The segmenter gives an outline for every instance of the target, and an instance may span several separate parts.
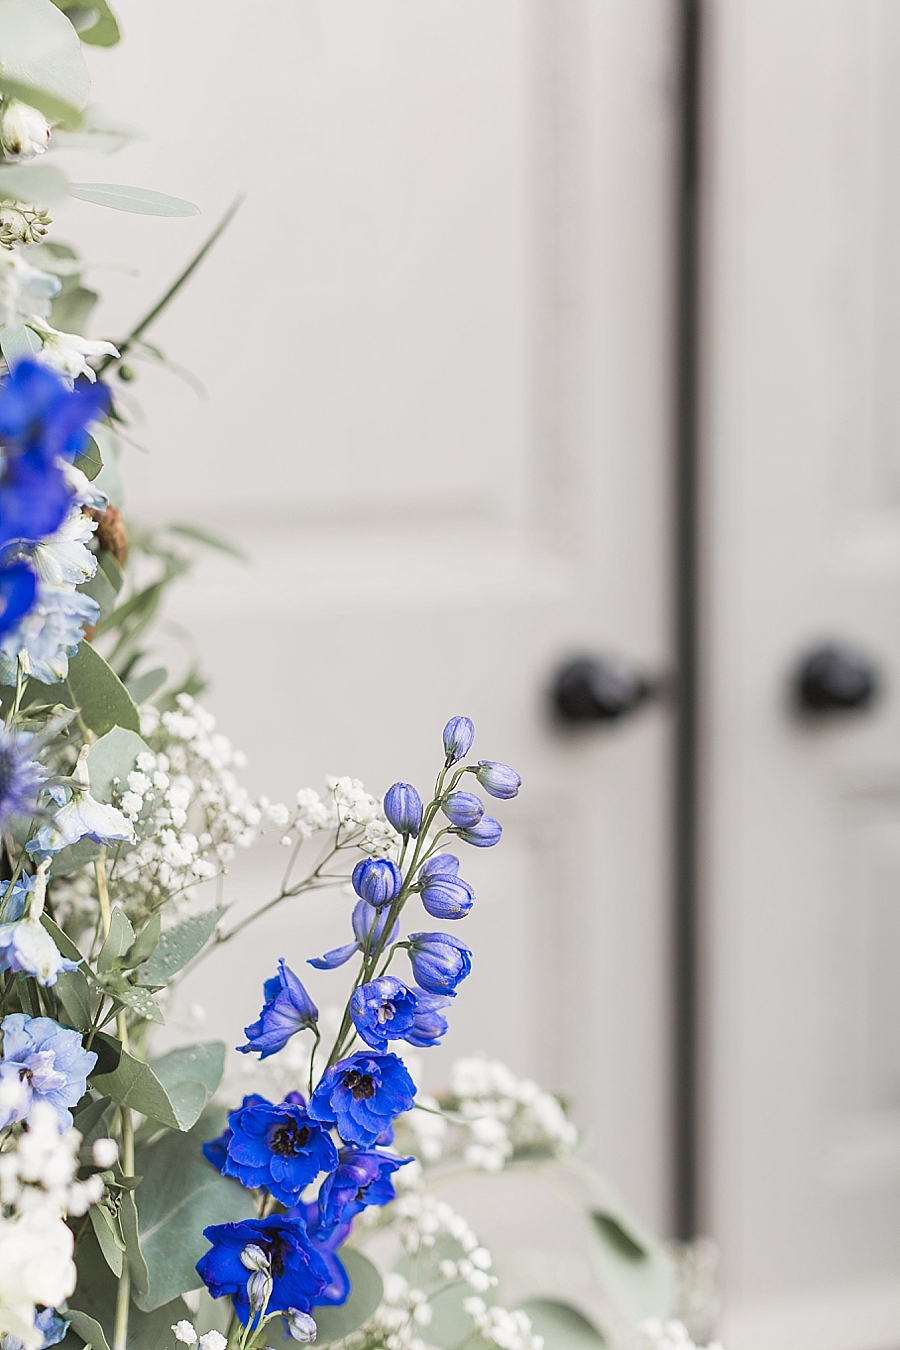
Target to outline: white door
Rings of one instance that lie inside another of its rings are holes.
[[[900,9],[895,0],[751,0],[712,5],[709,30],[706,393],[708,639],[706,700],[708,1135],[705,1223],[722,1242],[727,1276],[725,1338],[732,1350],[869,1350],[900,1344],[900,509]],[[883,681],[883,696],[868,712],[802,720],[789,707],[789,684],[804,653],[828,640],[848,643],[873,662]]]
[[[654,672],[668,667],[667,573],[671,77],[670,5],[659,0],[261,0],[255,4],[122,0],[123,48],[91,55],[97,98],[146,126],[151,136],[98,174],[182,194],[203,206],[202,221],[150,222],[67,206],[60,223],[90,254],[141,265],[139,280],[101,279],[110,295],[97,331],[117,333],[160,290],[240,189],[249,195],[237,219],[190,289],[159,326],[157,340],[209,388],[205,404],[166,374],[146,372],[135,389],[148,417],[127,467],[133,513],[198,521],[238,539],[255,564],[207,566],[173,607],[215,678],[209,701],[224,729],[251,754],[250,782],[277,800],[334,772],[358,775],[376,792],[398,777],[425,785],[433,778],[443,720],[459,712],[475,718],[480,753],[514,763],[526,780],[501,849],[465,859],[480,900],[468,928],[477,963],[430,1076],[439,1083],[452,1055],[480,1047],[573,1097],[596,1158],[650,1224],[667,1226],[667,710],[653,706],[618,727],[563,736],[547,719],[547,687],[562,660],[585,651],[613,651]],[[344,939],[345,897],[279,914],[205,973],[210,1029],[234,1038],[258,1010],[261,983],[281,954],[295,965]],[[240,900],[265,897],[282,859],[276,843],[234,874]],[[327,1003],[331,984],[312,974],[312,993]]]

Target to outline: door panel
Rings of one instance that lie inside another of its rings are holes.
[[[142,375],[138,391],[148,422],[136,435],[152,452],[127,464],[135,512],[196,520],[238,537],[254,565],[208,564],[173,606],[216,679],[210,700],[223,728],[251,753],[250,780],[276,800],[335,771],[357,774],[378,791],[397,777],[428,782],[445,717],[463,711],[477,721],[480,752],[514,762],[527,782],[501,851],[465,859],[480,900],[470,928],[477,963],[430,1073],[439,1081],[451,1055],[482,1047],[572,1096],[596,1157],[651,1223],[667,1223],[666,944],[668,711],[658,706],[616,729],[563,736],[547,721],[546,688],[559,662],[585,648],[618,651],[654,671],[669,666],[666,560],[670,226],[670,5],[659,0],[428,0],[269,0],[253,5],[195,3],[122,1],[125,47],[93,58],[98,98],[151,127],[152,138],[123,154],[118,175],[200,200],[205,220],[148,223],[66,207],[63,229],[120,258],[148,260],[139,280],[116,282],[102,319],[114,333],[155,294],[239,189],[249,192],[242,210],[190,290],[158,328],[161,345],[200,375],[211,395],[204,404],[160,372]],[[280,954],[295,962],[340,940],[348,902],[340,895],[319,910],[278,918],[195,989],[219,1031],[232,1036],[257,1012],[259,983]],[[244,860],[234,878],[239,899],[262,892],[281,860],[277,847]],[[327,1002],[335,986],[312,975],[313,995]],[[160,126],[159,71],[167,71]]]

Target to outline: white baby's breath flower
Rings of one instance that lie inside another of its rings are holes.
[[[118,1146],[115,1140],[106,1137],[96,1139],[92,1145],[92,1156],[95,1164],[99,1167],[106,1169],[113,1167],[118,1158]]]
[[[221,1333],[213,1329],[203,1334],[199,1339],[199,1350],[226,1350],[227,1340]]]
[[[182,1344],[192,1346],[196,1344],[198,1340],[198,1335],[195,1328],[191,1322],[186,1319],[181,1319],[170,1327],[176,1340]]]

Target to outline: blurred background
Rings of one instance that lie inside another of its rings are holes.
[[[440,1083],[452,1056],[482,1048],[570,1098],[593,1157],[646,1222],[665,1234],[698,1228],[722,1245],[729,1350],[892,1350],[900,1331],[900,0],[219,0],[119,0],[123,47],[90,53],[95,99],[148,133],[109,165],[66,151],[71,177],[148,186],[198,202],[201,217],[160,222],[69,202],[57,212],[58,234],[113,269],[90,274],[104,298],[92,332],[116,339],[161,293],[238,193],[247,193],[236,220],[152,336],[208,393],[149,366],[123,392],[137,419],[123,469],[133,519],[190,521],[232,538],[252,560],[207,559],[169,607],[172,647],[214,676],[205,700],[249,759],[248,786],[279,801],[335,772],[359,776],[378,794],[397,778],[428,785],[448,715],[473,717],[479,754],[515,764],[527,786],[504,814],[505,846],[468,867],[480,899],[467,931],[478,962],[427,1074]],[[279,954],[294,964],[345,939],[341,897],[276,914],[192,990],[217,1034],[239,1035]],[[231,879],[238,899],[264,899],[283,861],[276,842],[240,860]],[[572,674],[581,657],[616,659],[612,718],[597,718],[598,665]],[[693,217],[683,138],[699,125],[699,214]],[[805,660],[835,644],[847,653],[807,672],[805,709],[795,694]],[[569,720],[552,715],[551,697],[568,671]],[[699,82],[683,79],[685,50],[702,58]]]

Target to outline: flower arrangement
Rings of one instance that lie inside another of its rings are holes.
[[[184,542],[216,543],[191,530],[149,536],[125,529],[115,465],[128,423],[108,377],[132,378],[124,355],[160,357],[144,338],[151,321],[198,265],[223,223],[163,299],[123,342],[92,341],[81,334],[92,301],[75,250],[53,238],[47,206],[63,191],[106,207],[178,216],[196,208],[150,190],[67,182],[42,156],[67,140],[115,149],[126,133],[91,110],[83,44],[114,45],[119,27],[105,0],[4,0],[0,18],[0,666],[0,1328],[3,1350],[38,1350],[57,1343],[97,1350],[234,1349],[317,1340],[345,1350],[541,1350],[590,1350],[610,1343],[690,1350],[688,1332],[670,1316],[676,1270],[672,1255],[636,1225],[578,1154],[579,1137],[560,1100],[487,1058],[458,1061],[447,1090],[432,1097],[418,1090],[415,1053],[439,1045],[474,956],[456,928],[477,902],[455,850],[495,847],[503,833],[484,801],[512,802],[522,783],[506,763],[471,757],[476,729],[464,715],[448,720],[431,795],[398,781],[379,799],[352,778],[329,779],[324,794],[301,788],[292,806],[250,797],[239,781],[243,761],[199,702],[196,672],[179,683],[145,664],[147,637],[166,587],[190,565]],[[280,959],[240,1047],[259,1080],[241,1102],[219,1103],[227,1047],[214,1039],[155,1054],[152,1039],[177,980],[271,908],[327,887],[348,893],[348,914],[337,946],[307,961],[317,972],[352,971],[352,989],[335,1016],[320,1015],[291,958]],[[610,1295],[610,1315],[600,1329],[579,1309],[546,1297],[503,1306],[490,1252],[439,1191],[458,1174],[489,1175],[517,1169],[554,1178],[593,1233],[599,1283]],[[289,855],[280,889],[236,922],[222,894],[234,853],[274,829]]]

